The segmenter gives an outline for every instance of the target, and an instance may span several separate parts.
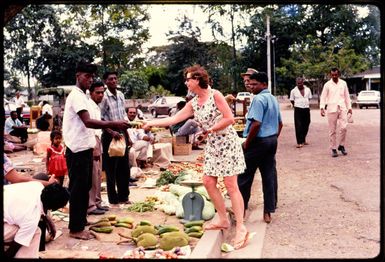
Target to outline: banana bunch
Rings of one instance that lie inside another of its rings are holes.
[[[143,123],[139,121],[133,121],[129,122],[131,128],[136,128],[138,129],[142,127]]]
[[[160,132],[160,131],[164,131],[165,129],[166,128],[152,127],[151,127],[150,131],[153,133]]]
[[[202,237],[203,233],[203,226],[204,220],[196,220],[198,221],[193,221],[185,223],[184,226],[184,231],[189,237],[200,238]]]

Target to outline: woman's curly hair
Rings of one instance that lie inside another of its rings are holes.
[[[209,77],[208,73],[202,66],[198,65],[194,65],[185,69],[184,70],[184,75],[185,79],[187,78],[187,74],[190,73],[191,77],[191,78],[199,80],[199,86],[203,89],[207,89],[209,85]]]

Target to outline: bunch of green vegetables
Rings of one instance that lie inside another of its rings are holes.
[[[150,201],[146,201],[144,202],[136,202],[127,208],[128,211],[141,212],[153,211],[154,209],[155,203]]]
[[[169,185],[167,184],[174,183],[177,177],[172,172],[167,170],[161,173],[159,178],[156,181],[156,186]]]

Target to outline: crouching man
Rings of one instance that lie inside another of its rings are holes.
[[[4,245],[9,247],[3,254],[9,258],[38,258],[39,246],[41,234],[41,230],[38,226],[41,217],[46,221],[48,230],[53,239],[56,233],[55,227],[51,219],[47,219],[46,215],[48,210],[55,210],[63,207],[68,203],[69,197],[69,191],[56,182],[45,187],[42,183],[35,181],[30,182],[19,183],[7,185],[3,187],[4,194],[3,209]]]

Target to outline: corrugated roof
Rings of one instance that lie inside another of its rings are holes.
[[[378,66],[379,67],[374,67],[365,71],[354,75],[349,78],[378,78],[378,75],[380,75],[380,67]],[[372,77],[369,76],[372,75]]]

